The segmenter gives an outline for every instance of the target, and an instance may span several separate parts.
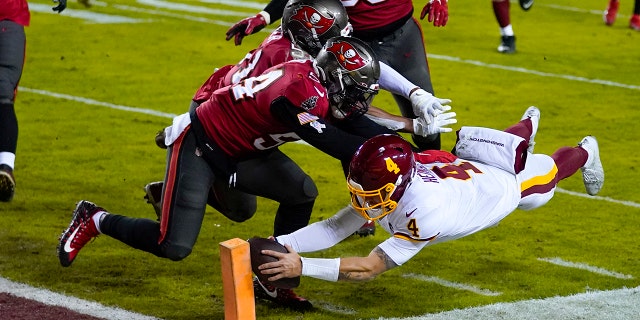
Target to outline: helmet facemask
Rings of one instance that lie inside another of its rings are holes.
[[[379,63],[370,48],[363,42],[355,38],[345,37],[337,37],[329,39],[316,58],[315,64],[322,82],[327,89],[332,115],[338,119],[353,119],[366,113],[374,97],[378,93],[379,87],[378,81],[380,74]]]
[[[391,199],[396,187],[393,183],[388,183],[380,188],[375,190],[370,190],[366,191],[356,182],[351,179],[348,179],[348,188],[351,193],[351,203],[354,209],[367,220],[375,221],[389,214],[395,210],[397,206],[397,202]]]

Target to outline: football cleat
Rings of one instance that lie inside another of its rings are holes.
[[[13,174],[13,169],[9,166],[5,164],[0,164],[0,202],[7,202],[11,201],[14,195],[15,189],[15,180]]]
[[[307,311],[312,309],[313,305],[306,299],[297,295],[290,289],[277,288],[267,283],[262,282],[256,277],[253,281],[255,299],[270,301],[276,304],[276,305],[297,311]]]
[[[634,30],[639,31],[640,31],[640,14],[633,14],[631,18],[629,27]]]
[[[528,152],[533,153],[535,142],[535,136],[537,132],[539,124],[541,114],[538,108],[534,106],[529,106],[531,107],[527,108],[520,121],[530,118],[532,125],[532,133],[529,140],[528,145]]]
[[[88,201],[82,200],[77,205],[73,213],[72,219],[68,228],[61,234],[57,248],[58,259],[63,267],[67,267],[71,265],[80,250],[92,239],[96,237],[100,234],[96,226],[93,221],[92,216],[100,212],[105,212],[105,210]]]
[[[369,220],[363,225],[353,234],[358,235],[361,237],[365,237],[369,235],[374,235],[375,233],[375,222],[371,220]]]
[[[152,205],[154,209],[157,216],[158,220],[160,220],[162,215],[162,190],[164,182],[162,181],[153,182],[149,183],[144,187],[145,193],[144,199],[146,199],[148,203]]]
[[[519,0],[519,3],[522,9],[526,11],[528,11],[533,5],[534,4],[534,0]]]
[[[610,0],[607,8],[604,12],[603,15],[603,19],[606,25],[612,26],[615,21],[619,7],[619,0]]]
[[[498,52],[503,53],[514,53],[516,49],[515,44],[515,36],[502,36],[501,39],[501,44],[497,47]]]
[[[583,181],[587,192],[590,195],[596,195],[602,188],[604,181],[604,172],[599,153],[599,149],[597,141],[594,136],[586,136],[579,144],[579,146],[588,152],[588,158],[585,164],[581,169],[583,177]]]

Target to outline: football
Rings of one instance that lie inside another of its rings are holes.
[[[254,237],[248,240],[250,247],[250,254],[252,269],[253,272],[262,282],[270,284],[275,287],[285,289],[291,289],[299,286],[300,282],[300,277],[290,278],[283,278],[276,281],[269,281],[268,279],[269,275],[263,275],[257,267],[265,263],[277,261],[277,258],[267,255],[262,254],[260,250],[270,250],[285,253],[289,252],[284,246],[275,241],[269,239],[257,237]]]

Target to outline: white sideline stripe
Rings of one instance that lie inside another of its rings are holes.
[[[81,299],[56,293],[45,289],[36,288],[25,284],[14,282],[0,276],[0,291],[11,295],[37,301],[52,306],[63,307],[74,311],[80,313],[105,319],[116,320],[157,320],[158,318],[152,317],[137,313],[132,312],[119,308],[105,306],[96,302]]]
[[[340,306],[336,306],[325,301],[318,300],[314,300],[313,303],[314,307],[322,309],[333,313],[337,313],[347,315],[353,315],[357,314],[357,311],[353,309],[345,307]]]
[[[167,118],[172,118],[176,116],[175,114],[162,112],[150,109],[131,107],[103,102],[91,99],[64,94],[56,93],[49,91],[24,87],[21,86],[17,89],[20,91],[32,93],[68,100],[79,102],[91,105],[101,106],[119,110],[147,114]],[[637,208],[640,208],[640,204],[630,201],[612,199],[608,197],[592,196],[586,194],[565,190],[561,188],[556,188],[556,192],[564,193],[575,196],[583,197],[594,200],[600,200]],[[301,140],[301,143],[305,144],[307,143]]]
[[[564,260],[558,257],[552,258],[538,258],[538,260],[565,267],[580,269],[607,276],[609,276],[621,279],[632,279],[635,278],[631,275],[622,274],[617,272],[610,271],[603,268],[597,267],[582,263],[577,263]]]
[[[546,77],[550,77],[563,79],[572,81],[576,81],[603,85],[635,90],[640,90],[640,86],[620,83],[617,82],[599,79],[591,79],[572,75],[548,73],[519,67],[515,67],[496,64],[486,63],[479,61],[449,56],[434,54],[428,54],[428,57],[437,59],[474,65],[482,67],[492,68],[535,75]]]
[[[87,98],[80,97],[64,94],[56,93],[44,90],[34,89],[23,87],[19,87],[20,91],[28,92],[57,98],[79,102],[91,105],[94,105],[106,107],[113,109],[126,111],[131,112],[147,114],[167,118],[172,118],[176,116],[176,114],[162,112],[150,109],[131,107],[103,102]]]
[[[633,202],[629,201],[617,200],[612,198],[599,196],[593,196],[586,194],[567,190],[557,187],[555,192],[563,193],[575,196],[582,197],[589,199],[596,200],[606,201],[632,207],[639,208],[640,208],[640,204]]]
[[[480,295],[489,296],[498,296],[502,294],[501,292],[496,292],[486,289],[479,288],[475,286],[459,283],[453,282],[446,280],[433,276],[429,276],[411,273],[401,275],[405,278],[410,278],[419,280],[429,282],[435,283],[443,286],[472,292]]]
[[[151,6],[157,8],[174,10],[179,11],[183,11],[193,13],[201,13],[214,15],[227,16],[232,16],[243,17],[252,16],[256,14],[255,12],[242,12],[226,10],[213,9],[206,7],[202,6],[198,6],[180,3],[174,3],[166,1],[160,0],[137,0],[136,2],[140,4]]]
[[[640,287],[605,291],[594,291],[563,297],[555,297],[506,303],[500,303],[464,309],[458,309],[444,312],[404,318],[378,318],[378,320],[511,320],[515,319],[520,320],[558,319],[569,320],[587,319],[592,320],[636,320],[640,318],[640,303],[638,303],[640,295]]]
[[[138,19],[115,15],[105,14],[84,10],[77,10],[68,8],[63,11],[62,15],[74,18],[79,18],[91,22],[100,24],[123,23],[139,23],[148,21],[149,20]],[[52,10],[53,5],[38,4],[34,3],[29,3],[29,9],[34,12],[53,14],[60,14]]]

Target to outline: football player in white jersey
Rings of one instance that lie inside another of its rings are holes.
[[[288,248],[289,254],[266,250],[262,253],[278,257],[278,261],[258,266],[262,273],[270,276],[270,281],[303,275],[330,281],[347,280],[354,281],[371,279],[383,272],[406,262],[426,246],[463,237],[495,225],[517,208],[528,210],[537,208],[545,204],[552,198],[558,182],[581,169],[587,193],[593,196],[599,192],[605,180],[596,139],[588,135],[575,147],[562,147],[550,156],[532,153],[540,115],[537,107],[529,107],[520,122],[503,131],[477,127],[464,127],[460,129],[454,155],[443,151],[412,152],[412,144],[398,136],[382,135],[371,138],[360,147],[351,162],[347,184],[352,196],[351,204],[330,218],[310,225],[290,234],[278,236],[274,239]],[[317,251],[331,247],[353,233],[367,219],[377,221],[391,236],[372,250],[369,256],[328,259],[300,257],[298,253]]]

